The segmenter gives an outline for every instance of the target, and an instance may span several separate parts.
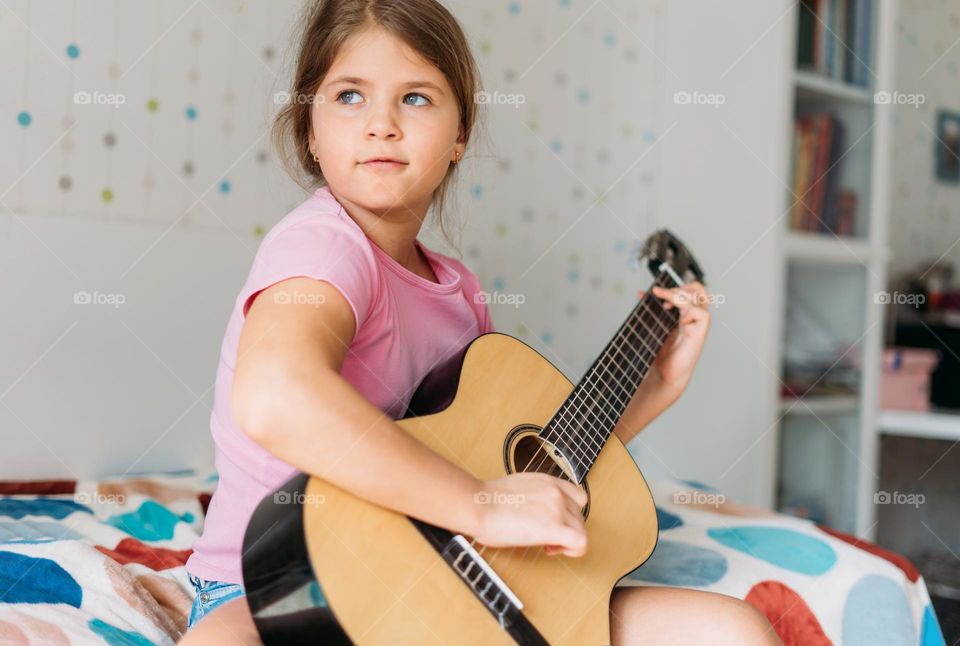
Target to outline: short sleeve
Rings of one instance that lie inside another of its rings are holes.
[[[486,298],[480,297],[483,292],[479,278],[461,262],[455,259],[447,257],[448,261],[454,266],[461,275],[463,283],[464,294],[473,308],[478,324],[479,335],[495,332]]]
[[[353,310],[357,331],[363,325],[374,306],[379,284],[376,261],[369,244],[359,227],[353,227],[333,214],[315,216],[278,231],[272,230],[264,240],[257,252],[251,272],[238,298],[242,316],[246,317],[250,306],[259,292],[281,281],[295,277],[306,277],[331,283],[343,295]]]

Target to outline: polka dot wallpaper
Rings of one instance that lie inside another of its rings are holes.
[[[305,196],[278,168],[267,134],[276,92],[286,90],[292,61],[291,34],[300,3],[226,0],[144,2],[140,3],[9,0],[5,19],[0,22],[0,69],[3,77],[0,175],[11,187],[2,200],[17,212],[45,217],[106,219],[136,226],[208,229],[242,238],[249,247]],[[637,271],[629,260],[638,243],[656,227],[658,141],[663,132],[657,110],[663,68],[656,60],[663,0],[589,2],[585,0],[527,0],[479,2],[449,0],[445,3],[464,25],[483,75],[482,125],[461,164],[461,178],[448,214],[465,262],[479,274],[488,293],[496,327],[533,344],[573,379],[584,371],[631,308],[637,292],[651,281],[646,270]],[[420,235],[427,245],[451,254],[431,221]]]

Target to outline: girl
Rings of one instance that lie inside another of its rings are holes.
[[[521,473],[483,482],[433,452],[396,425],[419,381],[438,363],[493,327],[476,278],[461,262],[425,248],[416,238],[431,205],[443,229],[443,201],[475,128],[478,75],[465,37],[456,20],[435,0],[329,0],[317,2],[306,18],[291,99],[277,117],[273,135],[316,191],[271,229],[261,244],[249,276],[236,301],[222,347],[211,425],[220,480],[208,510],[204,532],[186,566],[197,592],[189,625],[224,605],[190,632],[187,641],[258,641],[242,593],[241,546],[246,525],[260,500],[298,471],[314,474],[374,503],[471,537],[486,546],[544,546],[547,553],[579,557],[588,549],[581,509],[586,496],[569,482],[545,474]],[[612,643],[711,641],[737,643],[777,643],[776,635],[761,614],[735,598],[693,591],[634,587],[614,590],[610,604]],[[617,431],[624,443],[680,395],[699,356],[709,323],[703,286],[696,284],[655,294],[682,311],[680,327],[633,398]],[[515,494],[525,504],[479,505],[476,496],[492,492]]]

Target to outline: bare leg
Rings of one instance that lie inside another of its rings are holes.
[[[728,644],[740,646],[763,646],[783,644],[765,616],[748,603],[727,595],[702,591],[661,587],[623,587],[614,589],[611,599],[611,638],[613,646],[625,646],[637,644]]]
[[[739,646],[770,646],[782,644],[765,617],[745,601],[721,594],[692,590],[658,587],[627,587],[614,589],[611,601],[611,637],[613,646],[629,646],[635,644],[729,644]],[[223,644],[250,646],[262,646],[244,596],[223,604],[191,628],[180,642],[180,646],[201,646]]]
[[[241,596],[224,603],[204,617],[192,627],[178,644],[182,646],[230,645],[253,646],[262,646],[245,597]]]

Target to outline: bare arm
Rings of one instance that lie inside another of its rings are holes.
[[[482,482],[423,445],[362,396],[338,371],[356,330],[352,310],[340,292],[330,284],[306,278],[294,278],[277,284],[260,293],[251,305],[241,336],[232,396],[233,413],[239,425],[249,436],[273,454],[302,471],[327,480],[370,501],[444,527],[474,531],[478,522],[473,496],[480,491]],[[274,298],[282,292],[290,293],[291,298]]]
[[[576,504],[585,505],[586,497],[571,484],[544,474],[517,474],[483,482],[435,452],[402,429],[339,374],[347,350],[355,334],[354,314],[344,296],[331,284],[308,278],[291,278],[260,292],[250,308],[241,335],[232,394],[232,412],[240,428],[268,451],[306,473],[318,476],[364,499],[445,528],[470,535],[489,545],[554,545],[571,555],[580,555],[586,550],[586,537]],[[476,494],[492,489],[520,491],[530,503],[523,512],[503,506],[477,504]]]

